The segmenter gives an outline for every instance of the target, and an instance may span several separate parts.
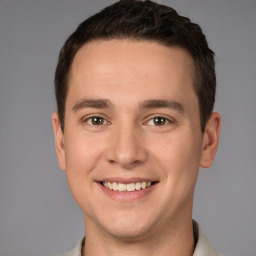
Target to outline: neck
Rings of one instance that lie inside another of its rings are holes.
[[[192,256],[194,251],[195,245],[192,220],[188,218],[189,219],[181,222],[173,222],[167,227],[169,228],[161,229],[161,232],[156,230],[150,235],[144,237],[134,238],[132,239],[116,237],[110,234],[105,233],[100,230],[99,232],[87,222],[86,228],[87,232],[85,245],[83,249],[82,256],[120,256],[118,255],[126,256],[154,256],[158,255],[165,256]]]

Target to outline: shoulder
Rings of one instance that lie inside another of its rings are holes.
[[[194,229],[195,237],[197,237],[197,242],[195,250],[193,256],[226,256],[223,254],[218,252],[212,245],[204,234],[199,225],[194,220],[193,225],[194,223]]]
[[[73,249],[67,252],[60,254],[56,255],[59,256],[81,256],[82,247],[83,247],[85,241],[85,237],[81,238]]]

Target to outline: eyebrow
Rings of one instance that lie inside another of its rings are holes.
[[[75,103],[75,104],[72,109],[76,112],[84,108],[96,108],[100,109],[113,107],[113,105],[109,100],[105,99],[90,99],[84,98]]]
[[[170,108],[182,113],[184,112],[184,108],[183,105],[178,102],[169,100],[151,99],[149,100],[144,101],[140,104],[140,108],[143,109],[163,108]],[[115,106],[114,105],[110,100],[106,99],[91,99],[85,98],[76,102],[72,109],[76,112],[82,109],[87,108],[96,108],[101,109],[108,108],[112,108]]]
[[[182,104],[178,102],[174,101],[166,100],[158,100],[150,99],[152,100],[147,100],[142,103],[141,106],[142,109],[162,108],[170,108],[182,113],[184,112],[184,108]]]

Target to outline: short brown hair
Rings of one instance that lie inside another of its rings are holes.
[[[209,48],[205,37],[199,25],[191,22],[189,18],[181,16],[173,9],[164,5],[158,4],[149,0],[144,1],[134,0],[120,0],[120,1],[107,7],[98,13],[92,16],[80,24],[74,33],[68,38],[60,52],[55,75],[55,91],[59,116],[62,130],[64,129],[65,104],[68,91],[69,75],[71,66],[74,58],[78,50],[85,44],[91,41],[99,39],[107,40],[116,39],[129,39],[154,41],[167,46],[180,46],[189,52],[194,61],[195,69],[194,88],[199,100],[201,128],[203,133],[206,124],[213,110],[215,100],[216,82],[214,52]]]

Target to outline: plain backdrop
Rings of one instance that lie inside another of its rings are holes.
[[[39,256],[52,255],[72,248],[84,232],[83,215],[70,194],[66,181],[65,173],[59,170],[55,154],[50,115],[56,110],[53,85],[53,79],[58,53],[66,38],[76,28],[78,24],[113,1],[93,0],[41,0],[0,0],[0,256]],[[213,245],[221,251],[233,256],[256,256],[256,99],[256,0],[167,0],[158,2],[170,5],[183,15],[189,17],[195,22],[200,24],[208,39],[210,47],[216,52],[216,64],[218,88],[215,110],[221,113],[223,122],[220,145],[214,164],[210,169],[201,169],[195,195],[194,217],[199,223]]]

